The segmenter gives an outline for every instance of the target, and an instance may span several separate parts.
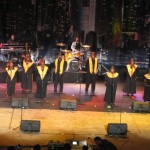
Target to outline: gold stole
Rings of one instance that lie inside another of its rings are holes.
[[[107,72],[107,76],[110,78],[114,78],[118,77],[119,74],[116,72],[115,73]]]
[[[131,65],[127,65],[127,69],[130,77],[132,77],[132,76],[134,73],[137,67],[137,65],[134,65],[136,66],[131,68]]]
[[[48,68],[47,66],[44,66],[44,70],[42,72],[41,67],[42,66],[37,66],[37,69],[39,73],[42,80],[43,80],[47,72]]]
[[[62,59],[60,63],[60,69],[59,74],[61,75],[63,73],[64,65],[64,59]],[[55,61],[55,73],[57,73],[58,67],[58,57]]]
[[[29,62],[27,65],[25,61],[23,61],[23,65],[25,72],[26,73],[31,66],[32,66],[33,62]]]
[[[13,80],[14,77],[16,72],[18,69],[17,67],[14,67],[14,69],[9,69],[7,66],[6,70],[11,80]]]
[[[144,75],[146,79],[150,80],[150,73],[149,75],[148,73]]]
[[[93,74],[93,73],[96,74],[98,70],[97,69],[98,65],[98,61],[96,57],[95,60],[95,64],[92,63],[92,58],[90,56],[89,61],[89,65],[90,73]],[[94,66],[94,71],[93,68],[93,64]]]

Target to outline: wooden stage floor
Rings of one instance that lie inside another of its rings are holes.
[[[54,94],[53,91],[53,83],[49,84],[48,85],[47,92],[47,96],[46,103],[36,103],[36,100],[34,96],[35,94],[36,87],[34,82],[33,87],[33,93],[31,94],[22,94],[21,95],[22,91],[20,83],[16,83],[16,93],[15,98],[19,98],[19,100],[22,100],[22,98],[28,98],[29,100],[29,108],[34,109],[47,109],[58,110],[60,109],[60,105],[61,99],[65,99],[69,100],[76,99],[81,105],[77,105],[77,110],[82,111],[96,111],[105,112],[107,111],[106,106],[104,102],[105,87],[104,82],[97,82],[96,87],[95,96],[89,96],[85,95],[85,84],[82,83],[81,85],[78,83],[65,83],[64,86],[64,93],[60,95],[61,94]],[[119,111],[126,112],[132,112],[131,108],[132,102],[132,100],[122,92],[123,86],[122,82],[118,84],[118,85],[115,103],[115,106],[113,110],[115,112],[121,112]],[[0,97],[0,107],[5,108],[9,108],[11,107],[10,103],[7,102],[6,91],[6,84],[1,82],[0,87],[0,92],[1,90]],[[137,92],[136,97],[137,95],[136,101],[143,101],[142,96],[143,98],[143,87],[141,82],[138,82],[137,88]],[[81,87],[81,95],[80,92],[80,85]]]
[[[42,145],[46,145],[49,140],[69,141],[72,140],[87,140],[88,142],[92,142],[88,140],[89,136],[92,140],[96,136],[101,136],[102,138],[106,138],[111,141],[117,146],[119,150],[150,150],[150,114],[132,113],[131,108],[132,101],[122,93],[122,88],[123,84],[120,83],[118,86],[115,105],[117,105],[112,112],[108,112],[105,107],[104,99],[105,87],[104,83],[100,82],[101,83],[97,83],[95,92],[96,96],[85,96],[84,93],[85,85],[81,83],[81,97],[79,97],[80,84],[72,83],[68,83],[64,84],[64,95],[53,95],[53,85],[52,83],[48,85],[47,102],[43,104],[36,103],[34,96],[35,92],[35,84],[34,82],[33,93],[28,95],[22,95],[29,98],[30,109],[22,109],[22,120],[37,120],[41,121],[40,133],[25,133],[20,130],[21,113],[21,109],[13,109],[8,102],[4,102],[6,99],[6,84],[0,84],[0,142],[0,146],[16,145],[20,144],[25,146],[29,146],[34,145],[38,143]],[[120,118],[122,123],[127,123],[128,127],[128,133],[126,139],[120,138],[112,138],[104,136],[107,134],[106,130],[108,123],[120,123]],[[65,111],[59,109],[61,98],[72,99],[76,98],[84,104],[77,106],[77,111]],[[136,101],[142,101],[143,92],[143,88],[142,83],[139,82],[137,86],[137,95]],[[16,88],[16,98],[22,98],[20,83],[17,83]]]
[[[108,112],[103,112],[81,111],[67,111],[59,110],[37,109],[23,109],[22,114],[22,120],[37,120],[41,121],[40,133],[25,133],[20,131],[21,111],[20,109],[4,108],[0,108],[0,121],[1,119],[0,128],[0,146],[7,145],[16,145],[20,144],[25,146],[29,146],[34,145],[38,143],[42,145],[46,145],[49,140],[58,140],[63,142],[73,140],[86,140],[90,143],[95,136],[101,136],[102,138],[106,138],[112,142],[117,146],[119,150],[150,150],[150,114],[126,113],[125,112],[121,114],[121,123],[127,123],[128,127],[128,133],[126,139],[120,138],[109,138],[104,136],[107,134],[106,129],[108,123],[120,123],[120,113]],[[89,142],[88,139],[90,136],[91,140]]]

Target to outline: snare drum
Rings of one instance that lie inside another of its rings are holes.
[[[81,56],[81,52],[74,52],[73,55],[73,57],[80,58]]]

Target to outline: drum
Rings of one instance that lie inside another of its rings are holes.
[[[73,57],[71,52],[67,53],[65,53],[64,56],[65,61],[67,61]]]
[[[73,57],[80,58],[81,56],[81,52],[79,51],[80,52],[75,52],[73,53]]]
[[[76,59],[71,59],[69,62],[68,66],[69,64],[69,66],[67,71],[71,71],[74,72],[79,70],[79,61]]]

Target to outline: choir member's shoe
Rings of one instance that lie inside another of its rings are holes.
[[[107,109],[112,109],[112,106],[111,105],[107,105]]]
[[[57,93],[57,90],[54,90],[54,93]]]
[[[91,95],[94,96],[95,94],[95,92],[91,92],[90,96]]]
[[[61,94],[64,92],[61,90],[58,92]]]
[[[88,95],[88,93],[89,92],[85,91],[85,95]]]
[[[127,92],[127,95],[125,96],[130,96]]]
[[[36,101],[38,103],[41,101],[37,98]]]

